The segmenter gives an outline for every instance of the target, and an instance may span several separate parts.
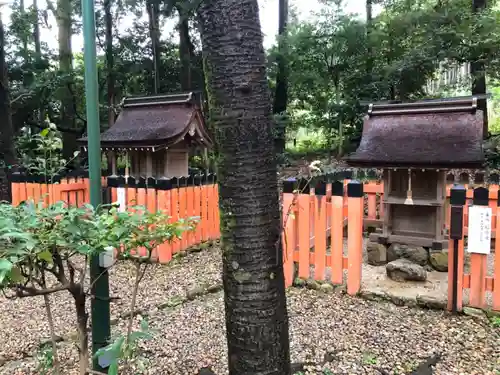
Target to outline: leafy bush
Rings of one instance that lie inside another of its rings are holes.
[[[62,150],[63,148],[62,136],[54,124],[46,122],[47,127],[35,135],[29,127],[22,128],[20,134],[16,140],[16,146],[20,166],[26,169],[29,173],[38,175],[49,176],[54,176],[64,171],[69,162],[63,158]],[[74,157],[78,156],[79,152],[75,152]]]
[[[119,260],[129,260],[135,263],[136,279],[130,311],[134,311],[138,287],[150,262],[153,251],[158,245],[180,238],[183,231],[193,229],[197,219],[180,220],[170,224],[168,215],[161,211],[150,213],[143,207],[134,207],[125,212],[120,212],[115,205],[102,206],[95,209],[89,205],[80,208],[69,207],[62,202],[47,206],[29,200],[18,206],[7,204],[0,204],[0,286],[8,298],[22,298],[34,296],[45,296],[49,327],[54,338],[48,295],[65,290],[73,297],[77,318],[79,342],[78,348],[80,356],[80,374],[86,374],[88,366],[88,313],[86,309],[87,296],[92,296],[92,285],[87,286],[85,282],[91,257],[97,255],[109,255],[120,249],[117,255]],[[120,341],[119,354],[129,356],[137,340],[144,337],[144,332],[140,334],[132,334],[132,315],[129,321],[127,333]],[[57,349],[54,341],[52,347],[52,360],[57,373]],[[118,367],[118,358],[112,358],[110,372]],[[131,359],[126,357],[125,364]]]

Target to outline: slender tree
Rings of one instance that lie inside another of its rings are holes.
[[[277,59],[278,67],[274,100],[273,107],[273,113],[278,114],[285,113],[287,109],[288,97],[288,66],[286,58],[286,28],[288,21],[289,5],[287,0],[279,0],[279,26],[278,30],[279,38],[279,53]],[[285,150],[286,142],[286,126],[284,121],[280,121],[275,123],[276,129],[275,140],[276,152],[281,153]]]
[[[218,168],[223,256],[223,282],[224,286],[229,369],[231,375],[249,374],[286,375],[290,374],[288,322],[284,284],[282,250],[280,243],[280,216],[275,156],[273,151],[272,118],[266,72],[266,63],[257,0],[207,0],[200,3],[199,13],[210,114],[210,118],[213,122],[219,154]]]
[[[152,50],[153,58],[153,74],[152,81],[153,93],[156,94],[160,91],[160,76],[159,71],[161,64],[160,38],[159,31],[159,2],[156,0],[149,0],[146,2],[147,6],[147,10],[149,21],[149,28]]]
[[[16,164],[16,158],[14,146],[14,132],[11,115],[9,88],[7,67],[5,55],[5,32],[0,13],[0,155],[3,167]],[[2,168],[0,182],[0,199],[10,200],[10,187],[5,175],[5,169]]]
[[[473,58],[470,64],[470,71],[472,78],[472,95],[482,94],[486,94],[486,84],[485,67],[484,62],[474,57]],[[483,99],[478,99],[478,108],[482,110],[484,115],[483,120],[483,137],[487,138],[488,134],[488,125],[487,106],[487,102],[486,98],[481,98]],[[487,0],[473,0],[472,5],[473,13],[478,13],[487,8]]]
[[[192,58],[194,54],[194,47],[191,40],[189,32],[189,13],[181,6],[177,6],[179,20],[178,24],[179,38],[179,54],[181,65],[181,91],[190,91],[192,88]]]
[[[112,0],[104,0],[104,9],[105,31],[105,51],[106,59],[107,81],[107,94],[108,116],[108,126],[110,127],[114,124],[115,120],[114,104],[115,98],[114,92],[115,90],[114,56],[113,53],[113,19],[111,10],[112,4]]]

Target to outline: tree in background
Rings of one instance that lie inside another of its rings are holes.
[[[269,88],[267,84],[266,63],[257,0],[209,0],[200,3],[199,14],[210,114],[214,129],[219,152],[218,175],[219,184],[223,262],[223,282],[224,286],[229,369],[229,374],[267,374],[290,375],[290,362],[287,312],[285,295],[282,250],[280,243],[280,217]]]

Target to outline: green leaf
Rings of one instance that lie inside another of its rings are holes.
[[[10,279],[15,283],[19,283],[23,281],[24,279],[19,268],[18,267],[14,267],[11,272]]]
[[[117,375],[118,373],[118,364],[117,362],[113,362],[108,368],[108,375]]]
[[[13,266],[12,262],[6,259],[0,259],[0,272],[10,272]]]
[[[40,260],[44,261],[48,263],[52,263],[52,255],[50,251],[49,250],[45,250],[37,254],[37,258]]]
[[[40,133],[40,136],[45,137],[49,134],[50,130],[49,128],[47,128],[43,129]]]

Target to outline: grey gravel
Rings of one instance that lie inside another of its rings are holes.
[[[467,316],[452,316],[445,312],[395,306],[389,303],[369,301],[335,292],[328,293],[302,288],[287,291],[290,320],[292,362],[314,362],[304,373],[315,374],[329,374],[322,369],[327,369],[336,374],[409,374],[434,353],[440,353],[442,357],[435,367],[435,374],[497,374],[500,369],[500,329],[494,328],[486,322]],[[209,285],[220,282],[221,259],[219,251],[209,250],[179,259],[171,266],[156,266],[154,271],[144,283],[138,301],[138,307],[147,313],[151,328],[156,331],[154,340],[142,344],[143,355],[149,362],[147,374],[196,374],[199,368],[210,365],[217,374],[227,374],[223,291],[201,296],[177,306],[158,309],[157,306],[200,285]],[[0,357],[19,358],[33,353],[39,342],[47,336],[42,300],[25,299],[17,301],[2,301],[0,312],[3,333],[0,337]],[[131,284],[130,267],[120,266],[114,269],[110,278],[113,294],[127,297],[113,305],[113,315],[117,316],[126,304]],[[35,361],[30,357],[8,362],[0,369],[0,374],[34,374]],[[70,340],[59,344],[64,365],[64,374],[75,374],[77,352]],[[57,308],[55,312],[59,335],[73,331],[73,311]],[[126,331],[126,322],[120,319],[113,329],[114,334]],[[139,324],[141,316],[137,316],[134,323]],[[65,300],[61,294],[57,302]]]

